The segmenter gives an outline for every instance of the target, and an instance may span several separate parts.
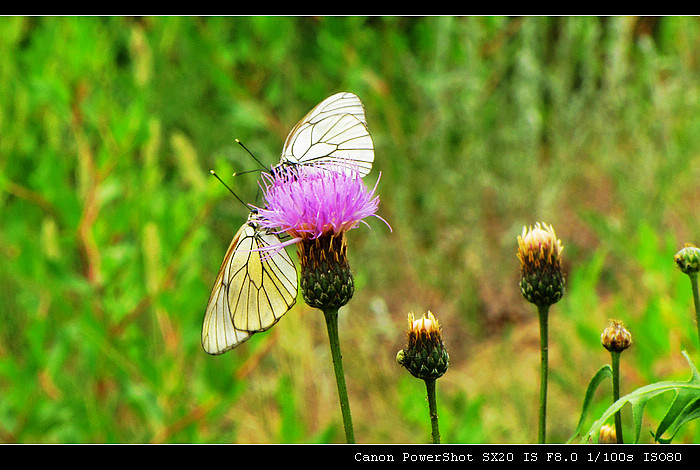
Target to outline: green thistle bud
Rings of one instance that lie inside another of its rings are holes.
[[[405,356],[405,352],[403,349],[399,351],[398,352],[396,356],[396,362],[401,365],[403,365],[404,364],[406,360]]]
[[[409,329],[408,334],[408,344],[406,348],[398,352],[396,359],[398,363],[407,369],[414,377],[426,380],[433,380],[442,376],[447,370],[449,366],[449,356],[442,340],[440,325],[429,310],[427,318],[425,314],[420,320],[415,320],[413,313],[409,313],[408,318]]]
[[[610,320],[610,325],[605,329],[601,335],[601,343],[608,351],[619,353],[630,347],[632,343],[632,339],[631,335],[622,322],[615,320]]]
[[[691,275],[692,274],[697,274],[700,270],[700,249],[691,244],[686,243],[684,247],[673,257],[678,267],[683,273]]]
[[[521,276],[520,285],[522,295],[530,302],[538,306],[549,306],[559,301],[565,293],[565,280],[561,270],[561,255],[563,248],[561,241],[557,239],[553,227],[537,223],[534,229],[525,227],[522,236],[518,236],[518,250],[517,255],[521,264]]]
[[[304,300],[309,306],[323,310],[330,309],[338,309],[348,303],[354,292],[354,281],[347,258],[347,245],[345,233],[323,235],[312,239],[306,238],[297,244],[301,268],[300,285]]]

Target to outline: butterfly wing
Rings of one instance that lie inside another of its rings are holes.
[[[231,263],[229,295],[228,300],[234,327],[239,330],[258,332],[266,330],[275,324],[295,303],[298,285],[296,268],[284,248],[280,248],[276,251],[258,251],[280,243],[278,236],[251,227],[241,241]]]
[[[286,139],[281,156],[281,164],[328,164],[338,167],[355,168],[363,178],[370,172],[374,158],[373,142],[368,130],[363,106],[359,98],[354,93],[342,92],[326,98],[297,123]]]
[[[236,329],[233,324],[228,299],[230,280],[229,274],[235,251],[248,224],[246,222],[238,231],[232,240],[228,248],[219,271],[210,296],[205,313],[201,338],[203,349],[209,354],[221,354],[237,346],[247,340],[253,333]]]
[[[263,331],[273,326],[295,304],[298,284],[296,268],[284,248],[269,252],[256,251],[279,243],[278,237],[259,229],[252,215],[248,222],[241,227],[229,246],[220,269],[209,300],[205,314],[202,332],[202,344],[205,351],[210,354],[221,354],[243,343],[254,333]]]

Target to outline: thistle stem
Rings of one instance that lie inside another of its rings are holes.
[[[613,399],[614,404],[620,397],[620,378],[619,369],[621,353],[616,351],[611,351],[612,369]],[[623,441],[622,428],[621,412],[618,410],[615,414],[615,428],[617,443],[622,445]]]
[[[539,415],[539,443],[545,443],[546,429],[547,386],[548,380],[548,321],[549,305],[539,305],[538,310],[539,318],[541,351],[540,390]]]
[[[440,438],[438,422],[437,404],[436,395],[436,379],[426,379],[425,381],[427,392],[427,396],[429,405],[431,425],[432,429],[432,444],[440,444]]]
[[[338,330],[338,309],[329,309],[323,311],[326,322],[335,374],[341,410],[346,438],[347,444],[355,443],[354,431],[343,369]]]
[[[696,326],[698,330],[698,338],[700,342],[700,296],[698,290],[698,273],[689,273],[688,275],[690,279],[694,302],[696,317]]]

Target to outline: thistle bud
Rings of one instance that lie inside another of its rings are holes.
[[[686,274],[697,274],[700,270],[700,249],[691,244],[686,243],[684,247],[673,257],[679,269]]]
[[[426,318],[425,314],[420,320],[415,320],[413,313],[408,314],[408,344],[406,348],[398,352],[396,359],[398,363],[407,369],[414,377],[426,380],[433,380],[442,376],[447,370],[449,366],[449,356],[442,340],[440,324],[429,310]]]
[[[309,306],[323,310],[330,309],[337,309],[347,304],[354,294],[354,280],[348,263],[346,238],[344,232],[337,235],[325,235],[312,239],[303,239],[297,246],[301,268],[300,285],[304,300]]]
[[[601,340],[602,344],[608,351],[619,353],[630,347],[632,343],[632,339],[631,335],[622,322],[612,319],[610,325],[605,329],[601,335]]]
[[[611,426],[606,424],[601,427],[599,435],[599,444],[612,444],[617,443],[617,440],[615,428]]]
[[[565,289],[565,281],[561,269],[561,257],[563,246],[550,225],[536,223],[535,228],[524,227],[522,236],[518,236],[518,250],[517,255],[520,261],[521,273],[520,287],[522,295],[530,302],[538,306],[549,306],[559,301],[563,296]]]

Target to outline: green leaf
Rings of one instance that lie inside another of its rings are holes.
[[[598,421],[594,423],[586,435],[582,437],[582,442],[598,442],[600,427],[628,402],[632,407],[632,412],[635,428],[635,443],[639,442],[641,431],[643,412],[645,406],[650,399],[668,392],[675,391],[675,397],[653,436],[656,442],[669,443],[680,427],[692,420],[700,417],[700,376],[694,364],[684,350],[683,354],[691,367],[691,377],[687,382],[673,381],[667,381],[659,382],[642,387],[619,399],[608,408]],[[661,437],[667,430],[671,430],[671,436],[666,438]]]
[[[661,430],[661,424],[657,430],[655,437],[657,441],[663,444],[667,444],[671,442],[676,433],[684,424],[700,417],[700,399],[696,399],[682,409],[673,426],[670,431],[671,433],[670,437],[666,438],[660,437],[664,434]],[[666,416],[667,419],[672,416],[670,412]]]
[[[601,382],[607,378],[612,378],[612,369],[610,365],[606,364],[598,370],[591,380],[587,388],[580,418],[575,433],[566,443],[571,443],[575,437],[579,435],[583,427],[583,424],[585,419],[594,394]]]

